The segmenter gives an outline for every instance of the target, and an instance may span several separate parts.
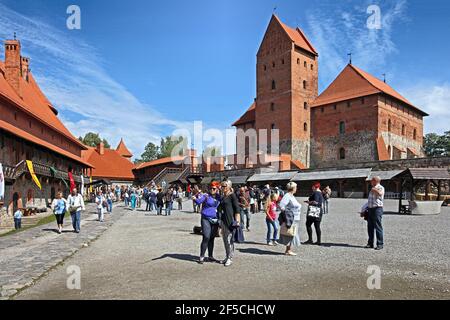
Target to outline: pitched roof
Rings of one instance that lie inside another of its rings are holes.
[[[0,129],[7,131],[13,134],[21,137],[21,138],[31,142],[37,144],[50,150],[60,154],[77,162],[85,165],[89,167],[94,167],[91,163],[80,157],[59,147],[54,145],[31,134],[3,120],[0,120]]]
[[[178,156],[176,157],[170,157],[158,159],[149,162],[145,162],[135,166],[134,169],[135,170],[139,170],[147,167],[154,166],[162,164],[167,164],[175,162],[183,162],[188,157],[186,156]]]
[[[121,139],[119,144],[116,150],[120,155],[127,158],[131,158],[133,156],[132,154],[126,146],[123,140],[124,139]]]
[[[312,107],[316,107],[324,105],[369,95],[383,93],[403,102],[420,113],[424,116],[429,115],[418,108],[383,81],[379,79],[351,64],[348,64],[332,83],[318,97],[312,104]]]
[[[40,121],[63,135],[78,145],[82,150],[86,148],[77,138],[73,136],[67,128],[63,124],[57,116],[57,111],[51,104],[40,89],[33,76],[30,71],[28,81],[20,77],[20,86],[22,93],[22,98],[16,92],[9,84],[4,77],[5,69],[4,63],[0,60],[0,95],[3,96],[24,111]]]
[[[95,177],[107,178],[112,179],[134,180],[134,176],[132,172],[134,165],[131,161],[125,158],[121,155],[116,150],[104,148],[104,154],[102,155],[98,152],[96,148],[92,147],[88,147],[88,150],[82,151],[82,155],[83,159],[93,164],[95,168],[93,170],[92,175]]]
[[[256,121],[255,120],[255,116],[256,104],[255,101],[250,107],[237,121],[232,124],[232,126],[237,126],[252,122]]]
[[[290,27],[285,24],[274,14],[273,17],[282,27],[292,41],[299,47],[315,55],[319,54],[318,53],[313,46],[304,33],[299,27],[295,28],[295,29]]]

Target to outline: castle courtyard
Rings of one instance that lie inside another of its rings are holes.
[[[185,212],[174,211],[171,217],[146,215],[144,211],[131,211],[119,205],[103,225],[96,222],[93,214],[85,213],[81,235],[66,233],[60,235],[48,230],[54,226],[43,226],[22,232],[21,242],[10,244],[10,237],[0,238],[0,287],[5,299],[176,299],[237,299],[241,300],[264,299],[450,299],[450,208],[444,207],[440,216],[409,216],[396,214],[397,201],[387,200],[383,220],[385,231],[385,250],[379,251],[362,248],[366,243],[366,223],[359,216],[358,211],[365,200],[331,199],[330,214],[324,217],[322,246],[300,246],[297,257],[286,257],[282,246],[272,247],[265,245],[266,228],[263,213],[253,215],[251,232],[245,233],[246,243],[236,245],[234,264],[228,268],[213,263],[197,264],[197,259],[201,237],[192,233],[193,227],[199,223],[199,215],[191,212],[191,202],[185,202]],[[368,290],[369,267],[381,270],[380,289]],[[81,289],[68,289],[67,283],[74,266],[79,267]],[[222,239],[216,238],[215,257],[221,260],[224,256]],[[301,240],[306,241],[305,218],[302,214]],[[14,263],[25,270],[14,277]]]

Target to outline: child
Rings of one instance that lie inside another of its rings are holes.
[[[17,230],[21,229],[21,223],[22,217],[23,215],[21,210],[19,208],[14,214],[14,218],[15,230]]]
[[[266,222],[268,230],[267,233],[267,245],[271,246],[279,244],[277,242],[277,235],[278,231],[277,226],[277,213],[276,215],[277,204],[278,198],[279,198],[277,193],[274,193],[270,195],[271,196],[267,199],[266,210]],[[271,238],[271,230],[272,226],[274,230],[273,233],[273,238]]]

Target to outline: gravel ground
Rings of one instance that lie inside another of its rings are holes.
[[[287,257],[283,255],[284,247],[269,247],[265,245],[265,229],[264,214],[253,215],[251,232],[245,234],[247,243],[238,245],[233,266],[226,268],[218,264],[209,264],[200,265],[196,263],[201,237],[192,234],[192,227],[199,222],[199,216],[192,213],[175,211],[172,217],[145,216],[143,212],[128,212],[88,247],[81,250],[32,286],[17,295],[18,299],[256,299],[450,299],[450,208],[443,208],[443,214],[435,216],[404,216],[387,213],[383,219],[385,230],[385,248],[382,252],[363,248],[367,241],[366,225],[357,212],[365,200],[331,199],[330,214],[323,220],[323,246],[302,246],[297,249],[298,257]],[[75,264],[81,268],[81,290],[66,289],[67,267]],[[369,265],[377,265],[381,270],[381,290],[368,290],[366,283],[369,276],[366,272]],[[216,258],[223,258],[224,252],[221,239],[216,239]],[[386,211],[395,211],[398,202],[387,200]],[[302,215],[301,232],[302,242],[307,238]]]

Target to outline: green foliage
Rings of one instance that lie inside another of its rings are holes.
[[[183,137],[172,137],[168,137],[162,138],[159,146],[151,142],[146,145],[144,153],[141,155],[141,159],[136,159],[135,164],[152,161],[158,159],[169,157],[177,155],[183,155],[185,150],[187,149],[187,139]]]
[[[425,136],[424,141],[424,150],[427,156],[431,157],[440,156],[450,156],[450,131],[446,131],[443,135],[439,135],[435,133],[430,133]]]
[[[206,148],[205,148],[203,152],[203,156],[206,157],[220,157],[221,155],[221,148],[216,146],[211,146]]]
[[[94,147],[95,147],[102,142],[104,143],[105,148],[110,148],[110,145],[106,139],[102,139],[98,133],[89,132],[84,137],[79,137],[79,140],[87,146]]]

